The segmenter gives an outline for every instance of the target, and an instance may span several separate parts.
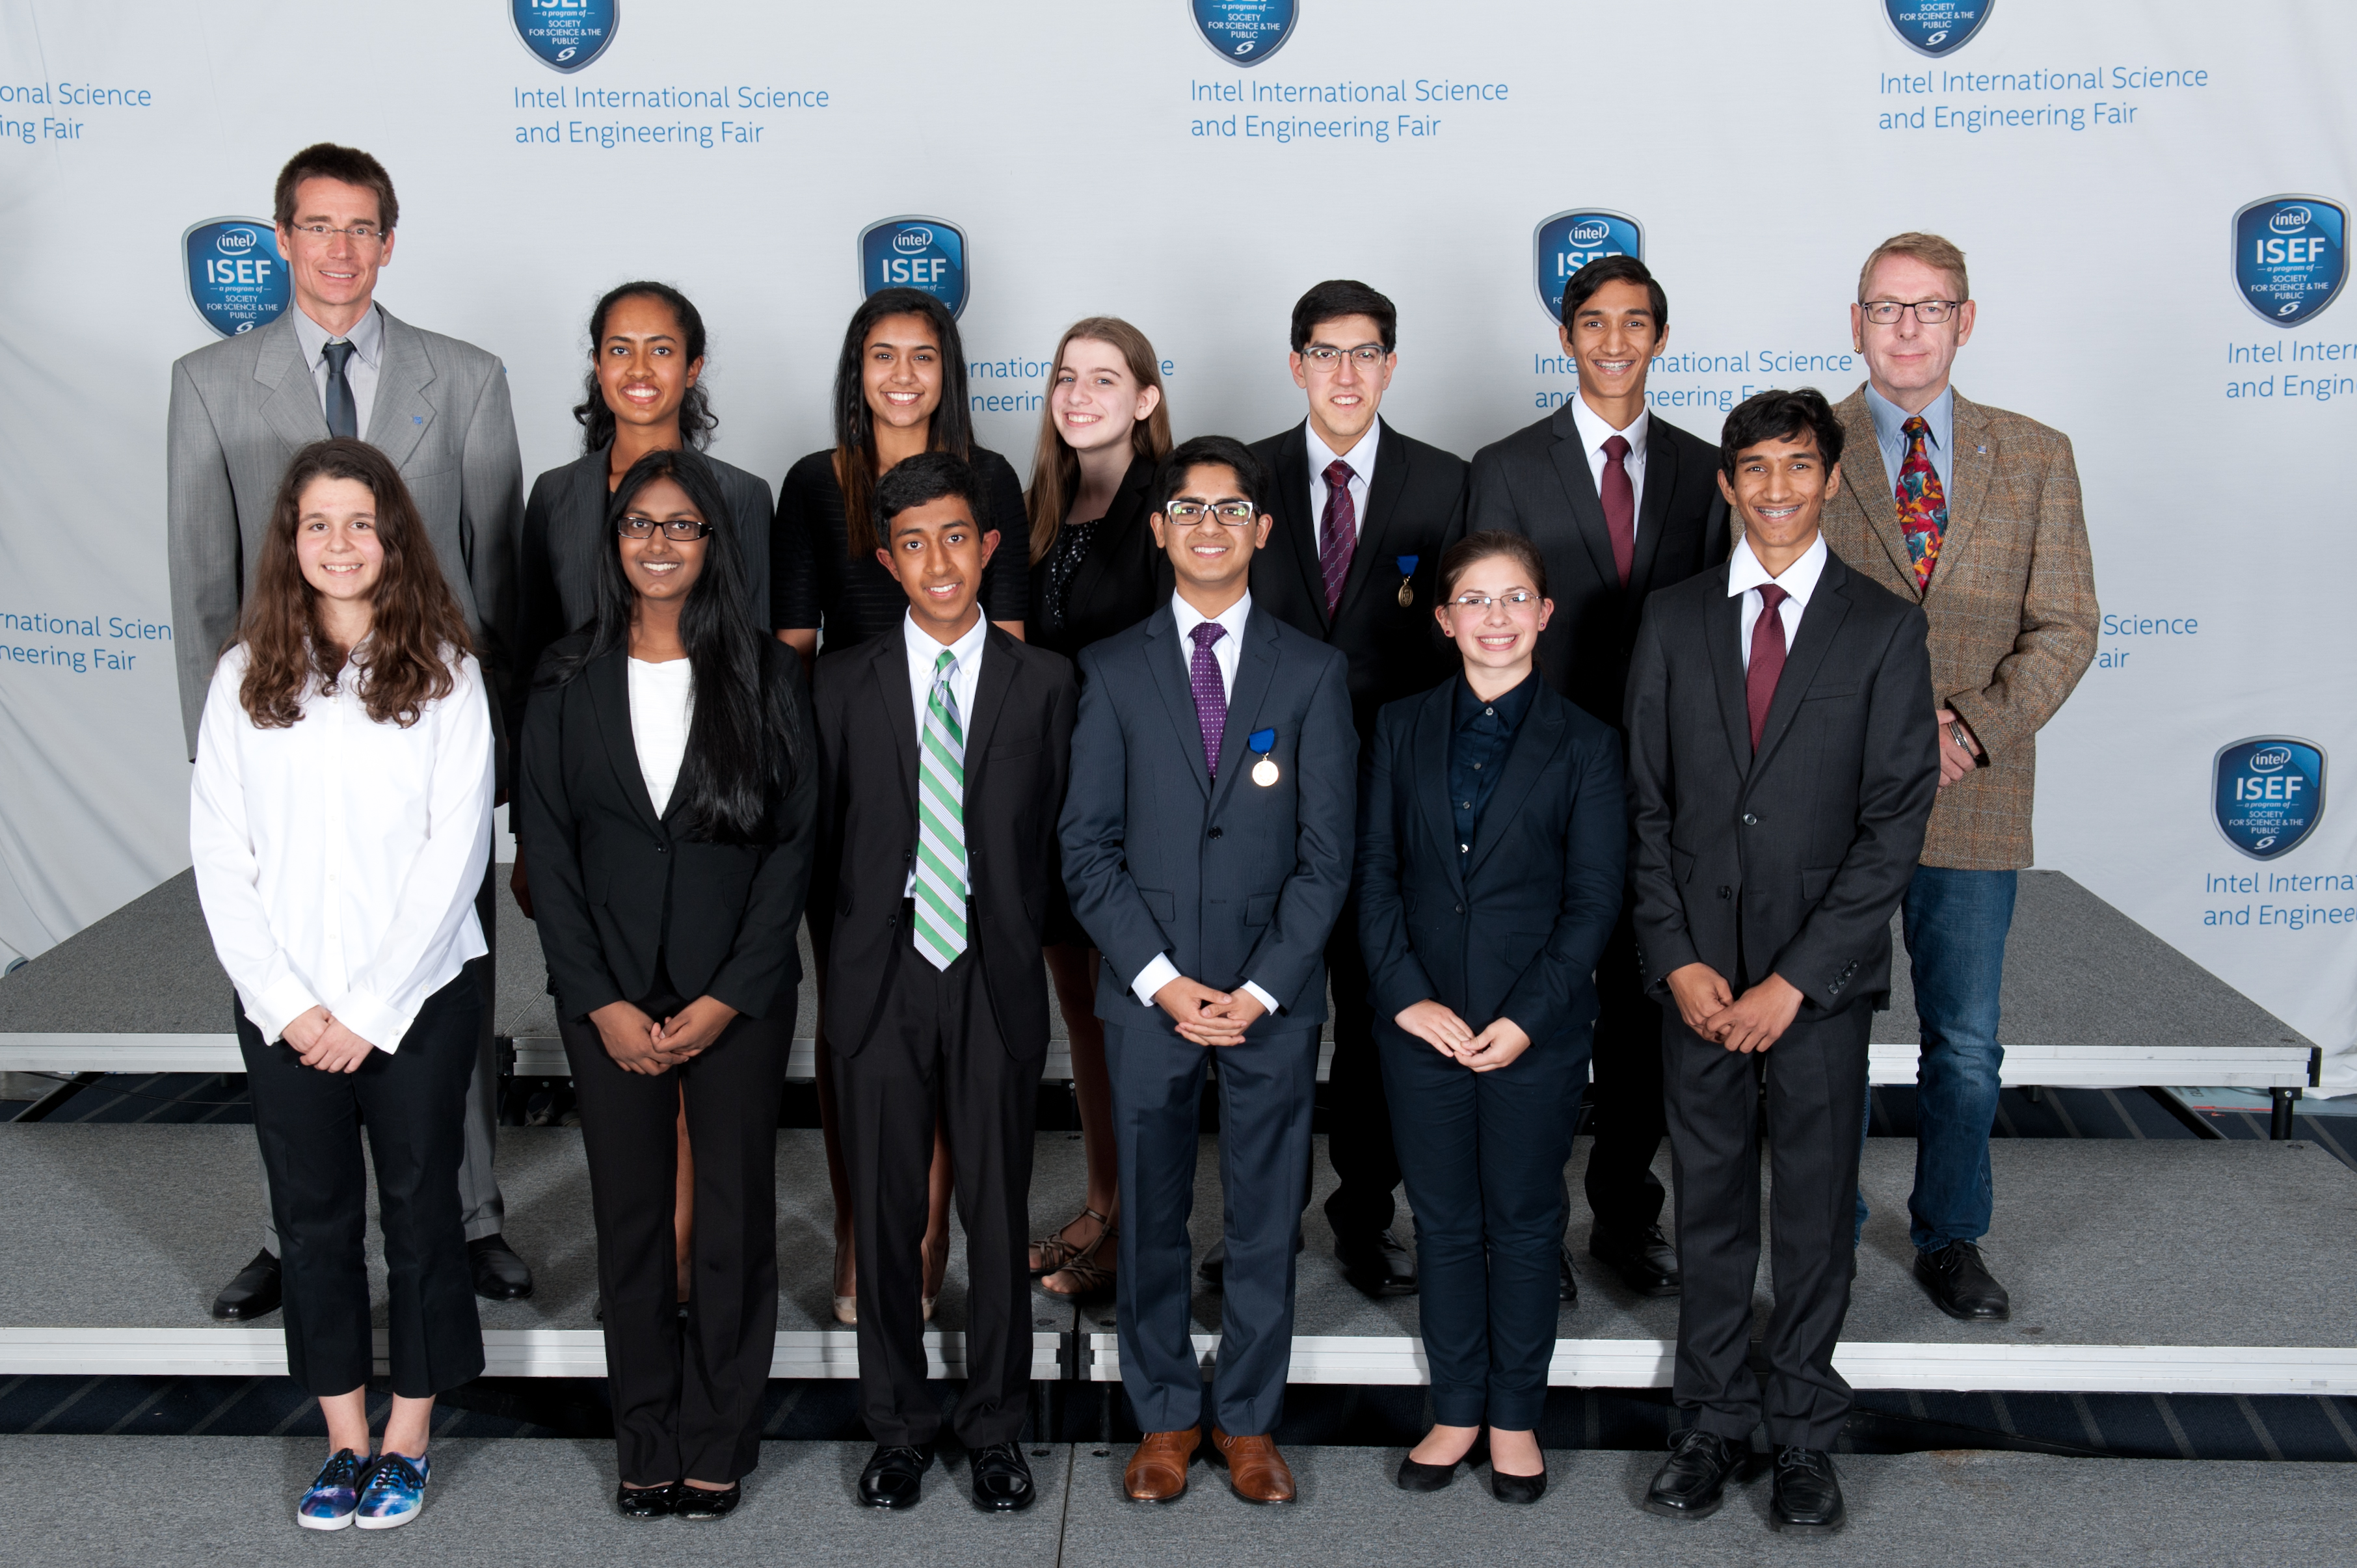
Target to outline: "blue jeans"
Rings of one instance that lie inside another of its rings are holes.
[[[1916,1176],[1910,1205],[1911,1239],[1918,1251],[1935,1251],[1955,1241],[1977,1241],[1988,1230],[1994,1200],[1988,1142],[1998,1101],[2003,1049],[1997,1039],[2004,950],[2016,898],[2018,874],[1919,866],[1903,903],[1903,926],[1921,1031]],[[1856,1222],[1861,1231],[1868,1210],[1861,1190]]]

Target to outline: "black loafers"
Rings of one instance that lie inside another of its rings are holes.
[[[690,1520],[715,1520],[726,1517],[738,1507],[743,1498],[741,1483],[733,1483],[726,1488],[707,1489],[682,1483],[677,1488],[675,1510],[679,1517]]]
[[[870,1507],[899,1510],[915,1506],[920,1501],[922,1477],[932,1462],[932,1448],[925,1445],[878,1445],[859,1477],[860,1499]]]
[[[501,1235],[494,1234],[468,1243],[474,1289],[479,1297],[494,1301],[518,1300],[530,1296],[533,1288],[533,1275],[524,1262],[509,1247]]]
[[[1402,1459],[1394,1477],[1395,1484],[1402,1490],[1422,1494],[1436,1492],[1449,1486],[1459,1467],[1475,1468],[1487,1460],[1487,1437],[1486,1433],[1477,1437],[1466,1455],[1453,1464],[1445,1466],[1421,1463],[1412,1458],[1413,1451]]]
[[[232,1278],[215,1298],[210,1310],[216,1320],[246,1322],[277,1310],[282,1303],[282,1276],[280,1258],[264,1249]]]
[[[618,1486],[616,1499],[618,1510],[624,1519],[649,1520],[671,1516],[676,1509],[680,1492],[683,1489],[678,1482],[651,1487],[634,1487],[626,1484]]]
[[[1653,1298],[1675,1297],[1681,1291],[1681,1277],[1677,1256],[1657,1224],[1633,1234],[1612,1232],[1599,1225],[1591,1232],[1590,1255],[1614,1271],[1633,1293]]]
[[[1578,1287],[1571,1247],[1567,1243],[1559,1247],[1559,1298],[1562,1304],[1575,1306],[1578,1300]]]
[[[1515,1476],[1497,1472],[1493,1466],[1491,1476],[1491,1489],[1493,1497],[1501,1502],[1517,1505],[1534,1505],[1544,1496],[1548,1477],[1544,1469],[1534,1476]]]
[[[1036,1498],[1036,1488],[1024,1453],[1017,1442],[1002,1442],[970,1451],[972,1494],[976,1507],[989,1513],[1009,1513],[1028,1509]]]
[[[1387,1230],[1346,1233],[1336,1238],[1335,1254],[1342,1264],[1345,1277],[1352,1285],[1372,1297],[1392,1297],[1416,1294],[1418,1283],[1415,1260],[1393,1230]]]
[[[1912,1273],[1939,1309],[1953,1318],[1969,1322],[2004,1322],[2009,1320],[2009,1298],[2006,1289],[1988,1273],[1975,1243],[1958,1240],[1933,1251],[1917,1252]]]
[[[1642,1506],[1645,1511],[1667,1518],[1698,1520],[1713,1515],[1724,1502],[1724,1486],[1742,1459],[1743,1450],[1718,1435],[1695,1427],[1684,1433],[1652,1481]]]
[[[1772,1528],[1782,1532],[1803,1534],[1830,1534],[1841,1529],[1846,1520],[1846,1511],[1836,1475],[1825,1451],[1791,1446],[1780,1447],[1775,1457],[1770,1520]]]

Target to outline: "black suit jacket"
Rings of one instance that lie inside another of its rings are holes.
[[[509,725],[520,735],[532,682],[545,650],[559,639],[589,624],[596,613],[600,552],[615,550],[615,538],[606,526],[610,446],[538,476],[526,504],[521,537],[518,581],[518,628],[513,666],[519,682],[505,709]],[[756,628],[766,631],[774,624],[769,613],[771,500],[765,479],[706,456],[729,508],[727,520],[746,568],[747,599]]]
[[[1168,555],[1155,543],[1149,521],[1154,510],[1151,489],[1157,464],[1143,457],[1133,460],[1066,590],[1062,625],[1052,628],[1044,624],[1049,556],[1031,564],[1027,640],[1074,660],[1081,649],[1139,623],[1169,598],[1174,583]],[[1020,532],[1003,532],[1000,549],[1024,549]]]
[[[644,1000],[653,988],[658,956],[683,998],[709,994],[750,1016],[763,1017],[790,998],[801,977],[796,940],[812,868],[817,784],[808,748],[776,813],[778,841],[766,846],[700,843],[687,837],[680,789],[659,819],[643,781],[632,733],[624,649],[594,660],[565,685],[539,689],[525,718],[518,786],[520,844],[530,867],[535,921],[558,1001],[566,1016],[578,1017],[617,1000]],[[806,737],[808,716],[799,661],[783,645],[764,638],[765,676]],[[561,657],[587,641],[587,629],[559,641],[548,657]]]
[[[1128,987],[1157,954],[1168,954],[1181,975],[1225,991],[1250,981],[1278,1001],[1278,1010],[1250,1026],[1249,1039],[1315,1028],[1326,1018],[1325,947],[1349,889],[1357,760],[1343,657],[1263,612],[1255,599],[1244,627],[1215,782],[1208,770],[1183,649],[1170,607],[1083,652],[1081,711],[1060,830],[1064,874],[1074,913],[1105,959],[1096,993],[1099,1016],[1126,1028],[1176,1033],[1167,1013],[1138,1002]],[[1249,736],[1271,728],[1277,782],[1254,783]]]
[[[1724,566],[1654,596],[1647,604],[1633,655],[1626,708],[1640,968],[1648,988],[1665,997],[1667,974],[1699,961],[1738,986],[1777,972],[1823,1012],[1889,993],[1891,919],[1911,879],[1939,784],[1925,613],[1830,557],[1809,602],[1770,704],[1757,756],[1751,750],[1739,638],[1741,598],[1728,596]]]
[[[1384,422],[1380,426],[1374,469],[1351,565],[1334,614],[1328,614],[1318,544],[1318,518],[1312,515],[1306,424],[1254,444],[1252,450],[1268,468],[1275,487],[1270,539],[1254,561],[1250,583],[1254,605],[1307,635],[1338,648],[1347,656],[1354,725],[1364,740],[1382,704],[1427,690],[1457,670],[1457,653],[1440,638],[1434,617],[1441,554],[1467,531],[1467,464],[1453,454],[1406,437]],[[1408,579],[1413,601],[1404,607],[1397,599],[1404,578]],[[1397,564],[1401,556],[1415,556],[1414,572],[1403,575]]]
[[[1727,506],[1717,484],[1717,448],[1652,414],[1631,582],[1620,584],[1602,505],[1568,402],[1548,416],[1479,451],[1471,464],[1469,528],[1518,532],[1539,545],[1555,611],[1538,643],[1538,664],[1551,687],[1609,725],[1620,727],[1632,645],[1647,596],[1726,562],[1732,543]]]
[[[1354,887],[1374,1011],[1386,1021],[1417,1001],[1439,1000],[1477,1030],[1503,1016],[1541,1044],[1594,1021],[1599,1004],[1591,974],[1622,906],[1627,831],[1620,742],[1609,728],[1542,685],[1516,733],[1468,854],[1459,851],[1448,784],[1458,683],[1453,678],[1424,694],[1383,709],[1362,774]]]
[[[1065,793],[1078,693],[1071,666],[1060,655],[1031,648],[994,627],[987,632],[966,732],[964,821],[971,882],[970,951],[979,962],[1000,1036],[1018,1060],[1044,1058],[1049,1028],[1041,934],[1056,869],[1056,823]],[[898,628],[818,660],[815,678],[822,846],[813,898],[832,900],[824,1030],[832,1047],[848,1056],[865,1047],[892,973],[895,949],[909,940],[900,922],[917,843],[918,734],[904,634]]]

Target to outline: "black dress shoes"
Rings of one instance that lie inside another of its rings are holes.
[[[1579,1296],[1578,1287],[1571,1247],[1567,1243],[1559,1246],[1559,1299],[1566,1305],[1576,1305]]]
[[[501,1235],[496,1233],[468,1243],[474,1289],[478,1296],[496,1302],[527,1298],[533,1290],[533,1275],[524,1262],[508,1245]]]
[[[1419,1288],[1414,1258],[1393,1230],[1387,1230],[1348,1233],[1337,1236],[1335,1252],[1350,1283],[1371,1297],[1415,1295]]]
[[[733,1483],[726,1488],[711,1489],[694,1487],[682,1483],[677,1488],[675,1510],[679,1517],[691,1520],[715,1520],[726,1517],[738,1507],[743,1498],[741,1483]]]
[[[679,1497],[683,1488],[678,1482],[639,1488],[623,1484],[618,1487],[616,1499],[618,1510],[623,1518],[632,1520],[649,1520],[670,1516],[676,1511]]]
[[[1457,1462],[1447,1466],[1419,1463],[1410,1455],[1403,1458],[1395,1475],[1395,1484],[1401,1490],[1427,1495],[1450,1486],[1459,1466],[1476,1467],[1487,1459],[1487,1434],[1477,1437],[1466,1455]]]
[[[1692,1427],[1683,1434],[1651,1485],[1642,1506],[1645,1511],[1668,1518],[1699,1520],[1714,1514],[1723,1503],[1725,1484],[1740,1465],[1744,1451],[1719,1435]]]
[[[214,1298],[210,1310],[216,1320],[246,1322],[277,1310],[282,1301],[282,1273],[279,1257],[264,1249]]]
[[[1827,1453],[1822,1450],[1788,1446],[1780,1448],[1775,1457],[1770,1523],[1779,1531],[1802,1534],[1829,1534],[1840,1530],[1846,1521],[1846,1512],[1838,1481]]]
[[[897,1510],[915,1506],[920,1499],[922,1477],[932,1461],[932,1447],[922,1445],[878,1445],[859,1477],[860,1499],[868,1506]]]
[[[1681,1279],[1678,1258],[1658,1225],[1649,1226],[1642,1232],[1626,1233],[1609,1231],[1598,1224],[1591,1233],[1590,1255],[1617,1273],[1631,1290],[1642,1296],[1656,1298],[1674,1297],[1680,1294]]]
[[[1514,1476],[1499,1472],[1492,1468],[1491,1487],[1493,1498],[1501,1502],[1518,1505],[1534,1505],[1543,1498],[1546,1489],[1547,1477],[1544,1469],[1534,1476]]]
[[[1913,1267],[1914,1275],[1939,1308],[1952,1318],[1970,1322],[2004,1322],[2009,1320],[2009,1298],[2006,1289],[1990,1275],[1975,1243],[1958,1240],[1937,1250],[1918,1252]]]
[[[987,1513],[1009,1513],[1028,1509],[1036,1498],[1036,1487],[1020,1444],[1013,1441],[989,1444],[969,1452],[972,1490],[974,1505]]]

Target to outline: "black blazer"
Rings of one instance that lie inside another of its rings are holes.
[[[1441,554],[1466,532],[1468,467],[1456,455],[1406,437],[1386,423],[1380,424],[1375,465],[1359,537],[1336,612],[1328,616],[1318,546],[1318,518],[1311,514],[1306,424],[1254,444],[1251,450],[1267,466],[1275,488],[1270,539],[1253,563],[1250,586],[1255,605],[1312,638],[1340,649],[1348,658],[1354,726],[1364,740],[1381,705],[1426,690],[1458,668],[1456,650],[1440,638],[1435,618]],[[1413,574],[1402,574],[1396,563],[1404,554],[1416,557]],[[1411,605],[1397,602],[1404,576],[1411,585]]]
[[[699,843],[686,837],[680,790],[659,820],[645,786],[632,736],[624,649],[596,659],[565,685],[539,690],[525,719],[518,789],[519,843],[531,870],[535,921],[558,1002],[565,1016],[579,1017],[616,1000],[641,1001],[653,990],[658,955],[674,987],[687,1000],[706,993],[755,1018],[789,1007],[801,977],[796,939],[812,868],[817,795],[815,770],[805,759],[777,808],[778,839],[769,846]],[[809,735],[799,660],[780,643],[764,638],[765,677],[788,704],[795,727]],[[558,641],[551,659],[587,644],[585,629]]]
[[[1469,854],[1460,854],[1449,797],[1448,771],[1458,682],[1453,678],[1422,695],[1383,708],[1361,777],[1354,888],[1373,1009],[1386,1022],[1415,1002],[1437,999],[1478,1031],[1502,1015],[1540,1044],[1593,1022],[1599,1005],[1591,973],[1621,909],[1628,831],[1620,740],[1609,728],[1542,685],[1515,736]]]
[[[1718,449],[1652,413],[1631,583],[1620,585],[1602,506],[1569,403],[1548,416],[1477,452],[1471,466],[1469,528],[1521,533],[1540,546],[1555,610],[1536,649],[1539,669],[1554,689],[1615,729],[1621,725],[1631,648],[1647,596],[1726,562],[1732,543],[1727,510],[1717,483]]]
[[[1699,961],[1738,987],[1777,972],[1823,1012],[1889,992],[1890,922],[1914,872],[1939,780],[1925,612],[1830,557],[1804,613],[1753,756],[1739,642],[1741,599],[1728,596],[1724,566],[1654,596],[1647,605],[1633,652],[1627,713],[1636,930],[1641,975],[1648,988],[1665,997],[1668,973]]]
[[[1325,947],[1348,892],[1357,763],[1343,656],[1278,621],[1254,603],[1244,626],[1215,783],[1210,775],[1175,618],[1167,604],[1145,622],[1083,651],[1081,714],[1060,830],[1064,876],[1074,913],[1104,957],[1097,991],[1098,1015],[1127,1028],[1176,1034],[1167,1013],[1138,1002],[1128,987],[1157,954],[1167,953],[1181,974],[1225,991],[1250,981],[1278,1001],[1278,1010],[1250,1026],[1251,1039],[1316,1028],[1326,1018]],[[1253,782],[1249,736],[1274,729],[1271,757],[1279,769],[1273,786]]]
[[[1051,628],[1044,623],[1048,556],[1030,565],[1027,638],[1030,644],[1075,659],[1082,648],[1139,623],[1169,597],[1174,584],[1168,555],[1155,544],[1149,520],[1154,510],[1151,489],[1157,463],[1143,457],[1132,461],[1066,591],[1062,626]],[[1027,539],[1020,532],[1003,533],[999,549],[1025,549]]]
[[[512,664],[516,683],[505,713],[512,732],[520,735],[533,678],[546,650],[561,638],[587,625],[595,617],[599,553],[616,548],[606,524],[610,446],[539,475],[527,500],[520,544],[517,639]],[[769,613],[771,497],[765,479],[705,455],[729,509],[727,519],[746,568],[747,601],[757,628],[767,631],[773,623]]]
[[[1055,827],[1065,793],[1078,693],[1070,663],[993,628],[987,633],[966,733],[964,823],[972,886],[969,932],[1001,1038],[1017,1059],[1043,1058],[1048,1047],[1049,1014],[1040,939],[1056,870]],[[834,1049],[850,1056],[865,1047],[892,972],[895,948],[908,942],[899,924],[917,842],[918,736],[904,636],[899,629],[818,660],[815,678],[822,846],[815,899],[832,900],[825,1034]]]

